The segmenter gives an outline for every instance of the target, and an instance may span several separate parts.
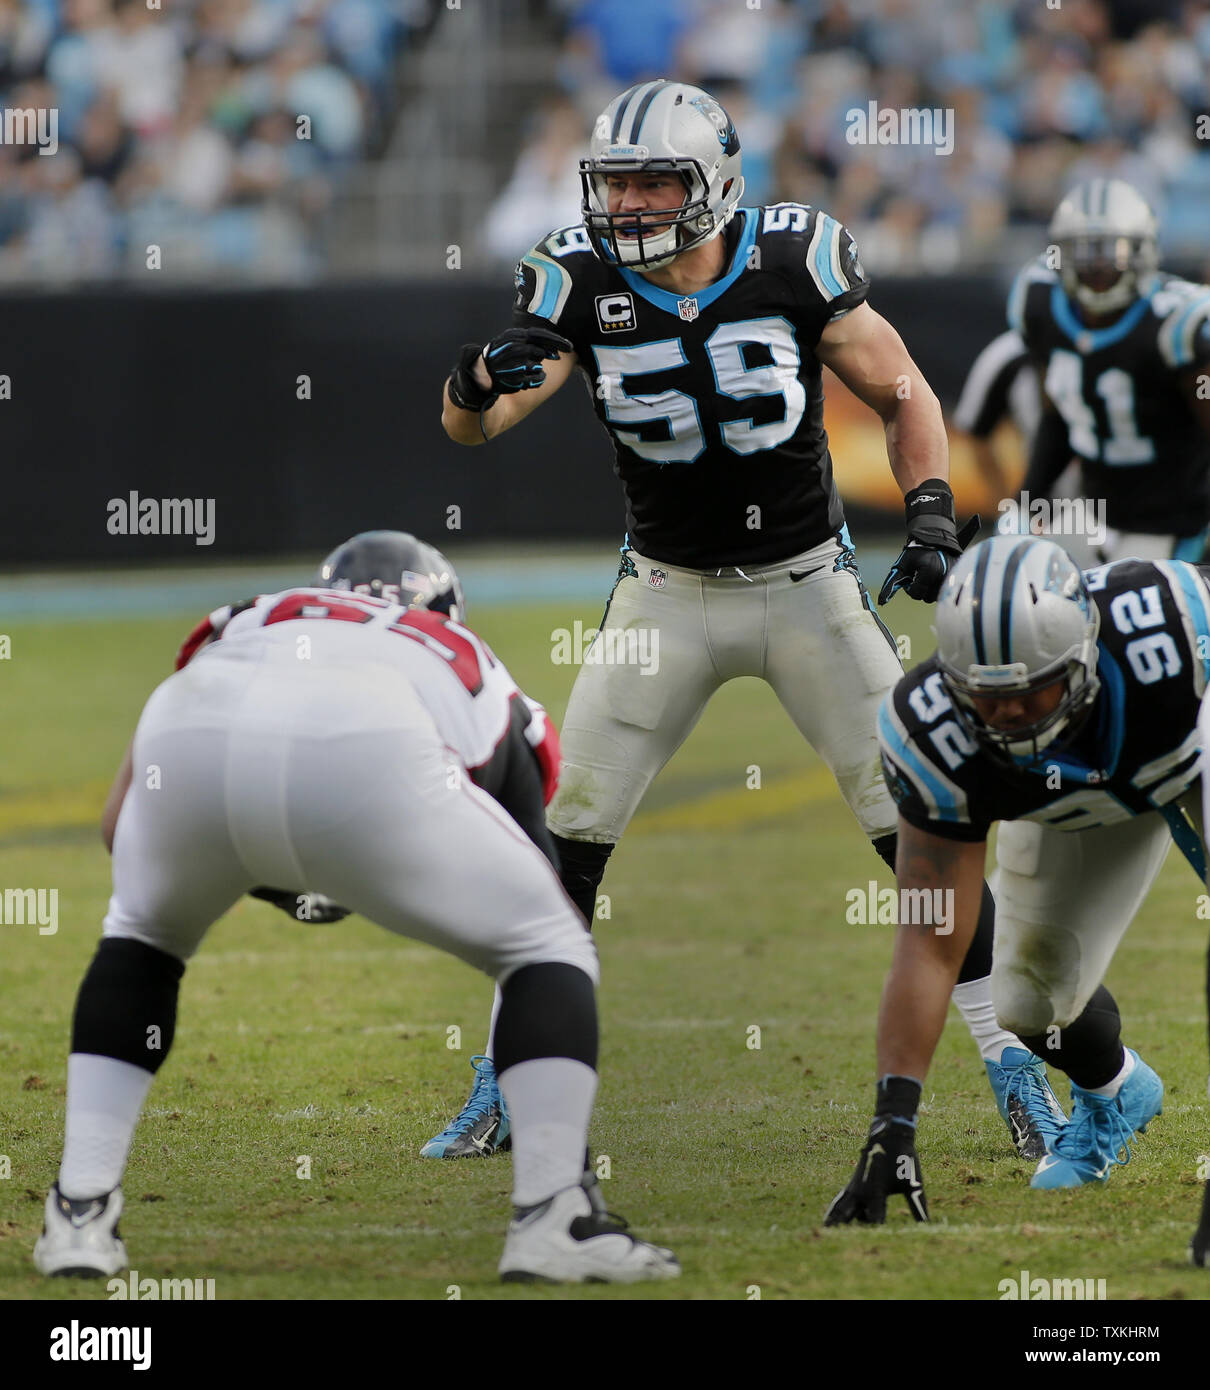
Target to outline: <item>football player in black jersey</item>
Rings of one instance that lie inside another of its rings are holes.
[[[687,736],[716,688],[735,675],[766,679],[797,726],[829,766],[860,825],[887,863],[894,864],[894,807],[880,776],[875,729],[877,703],[902,674],[897,650],[862,584],[835,484],[823,421],[822,366],[827,365],[884,420],[890,466],[905,496],[907,542],[878,597],[883,603],[900,588],[929,603],[966,539],[956,533],[944,427],[936,398],[894,329],[866,303],[869,286],[850,233],[822,210],[794,203],[744,208],[739,137],[719,102],[697,87],[659,80],[639,83],[612,101],[597,121],[582,169],[584,221],[547,235],[517,266],[514,326],[482,346],[468,343],[445,389],[442,424],[455,442],[479,445],[522,421],[579,370],[609,434],[626,497],[628,531],[621,568],[597,638],[606,660],[587,659],[576,679],[564,725],[562,779],[548,813],[567,891],[591,924],[607,859],[651,781]],[[1001,1112],[1025,1152],[1040,1153],[1064,1117],[1045,1081],[1043,1064],[994,1023],[989,986],[992,903],[984,899],[983,924],[953,996],[982,1050]],[[484,1152],[483,1135],[505,1136],[489,1069],[480,1063],[475,1089],[463,1113],[422,1151],[436,1158]],[[658,672],[607,656],[644,630],[659,637]]]
[[[1184,562],[1125,560],[1082,574],[1056,542],[1002,535],[982,543],[961,559],[943,586],[936,609],[937,652],[901,679],[880,710],[879,728],[886,778],[899,808],[898,879],[900,893],[953,892],[952,934],[901,925],[879,1015],[877,1112],[857,1171],[829,1210],[828,1223],[884,1220],[887,1194],[902,1191],[918,1220],[928,1215],[914,1147],[917,1102],[944,1020],[949,993],[977,919],[988,831],[1000,820],[993,890],[997,907],[993,995],[998,1019],[1072,1078],[1072,1115],[1030,1180],[1034,1188],[1066,1188],[1107,1179],[1114,1166],[1128,1161],[1130,1141],[1161,1111],[1164,1084],[1136,1052],[1122,1047],[1119,1009],[1102,980],[1118,944],[1143,902],[1174,840],[1204,881],[1198,718],[1210,680],[1210,594],[1205,571]]]
[[[1081,495],[1103,503],[1108,532],[1093,557],[1102,561],[1132,556],[1197,562],[1203,557],[1210,517],[1210,288],[1158,270],[1157,222],[1141,194],[1122,180],[1094,179],[1076,187],[1058,205],[1049,230],[1051,249],[1020,272],[1009,298],[1008,322],[1024,341],[1044,388],[1044,406],[1023,487],[1031,498],[1046,498],[1059,474],[1074,460],[1082,476]]]

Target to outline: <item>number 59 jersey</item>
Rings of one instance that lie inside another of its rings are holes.
[[[616,471],[625,486],[629,540],[641,555],[696,570],[776,562],[822,544],[845,524],[823,425],[823,394],[816,345],[829,320],[860,305],[870,289],[849,231],[820,210],[795,203],[739,210],[724,231],[725,268],[721,278],[691,296],[674,295],[632,270],[598,259],[581,224],[560,229],[542,240],[517,266],[514,323],[552,328],[572,341],[597,414],[613,439]]]
[[[1086,572],[1086,582],[1101,617],[1097,671],[1101,685],[1091,712],[1076,739],[1053,754],[1046,750],[1029,768],[1011,769],[987,754],[959,721],[934,658],[927,659],[900,680],[879,709],[879,730],[884,776],[903,817],[913,825],[945,838],[983,841],[994,821],[1027,819],[1067,832],[1107,825],[1156,809],[1171,818],[1170,806],[1197,780],[1201,769],[1197,716],[1210,674],[1210,571],[1186,563],[1125,560]]]

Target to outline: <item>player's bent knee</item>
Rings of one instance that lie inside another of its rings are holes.
[[[186,967],[177,958],[137,940],[112,936],[103,938],[80,987],[73,1021],[72,1052],[108,1056],[156,1073],[167,1055],[174,1038],[179,983]]]
[[[1019,1036],[1043,1034],[1055,1020],[1055,1004],[1050,994],[1039,988],[1038,983],[1026,975],[1011,971],[999,972],[993,970],[992,981],[993,1002],[999,1026]]]

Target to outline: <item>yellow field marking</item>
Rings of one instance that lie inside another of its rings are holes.
[[[97,779],[70,786],[21,792],[11,795],[0,795],[0,834],[31,830],[72,828],[91,825],[99,830],[101,814],[110,783],[107,779]]]
[[[642,831],[722,830],[784,817],[788,813],[834,798],[840,803],[840,794],[830,770],[821,764],[806,771],[766,784],[756,791],[741,787],[715,792],[654,811],[638,814],[632,823],[635,829]]]
[[[826,766],[821,764],[807,770],[763,785],[755,791],[742,786],[714,792],[653,811],[637,814],[632,826],[641,831],[721,830],[768,821],[839,796],[834,779]],[[98,825],[109,785],[107,780],[98,779],[72,786],[0,796],[0,836],[27,830],[64,829]]]

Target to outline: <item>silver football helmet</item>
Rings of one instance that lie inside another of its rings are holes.
[[[1052,218],[1049,230],[1050,241],[1058,246],[1060,275],[1066,293],[1091,313],[1102,314],[1121,311],[1139,297],[1158,265],[1157,219],[1140,193],[1123,180],[1096,178],[1079,185],[1063,198]]]
[[[1000,761],[1018,765],[1036,760],[1044,750],[1074,737],[1083,725],[1101,687],[1096,671],[1099,612],[1090,597],[1081,571],[1059,544],[1043,539],[1004,535],[985,540],[964,553],[944,583],[936,607],[937,656],[942,678],[960,720],[975,740]],[[990,727],[977,712],[973,698],[1032,694],[1062,679],[1067,684],[1061,701],[1051,713],[1028,725],[1007,730]]]
[[[588,158],[580,161],[584,222],[592,245],[601,259],[645,270],[666,266],[674,257],[717,236],[734,213],[743,192],[740,145],[734,126],[721,105],[705,91],[687,84],[660,79],[637,84],[614,99],[595,122]],[[608,179],[611,174],[671,173],[685,182],[685,198],[679,207],[666,211],[611,214],[608,209]]]

